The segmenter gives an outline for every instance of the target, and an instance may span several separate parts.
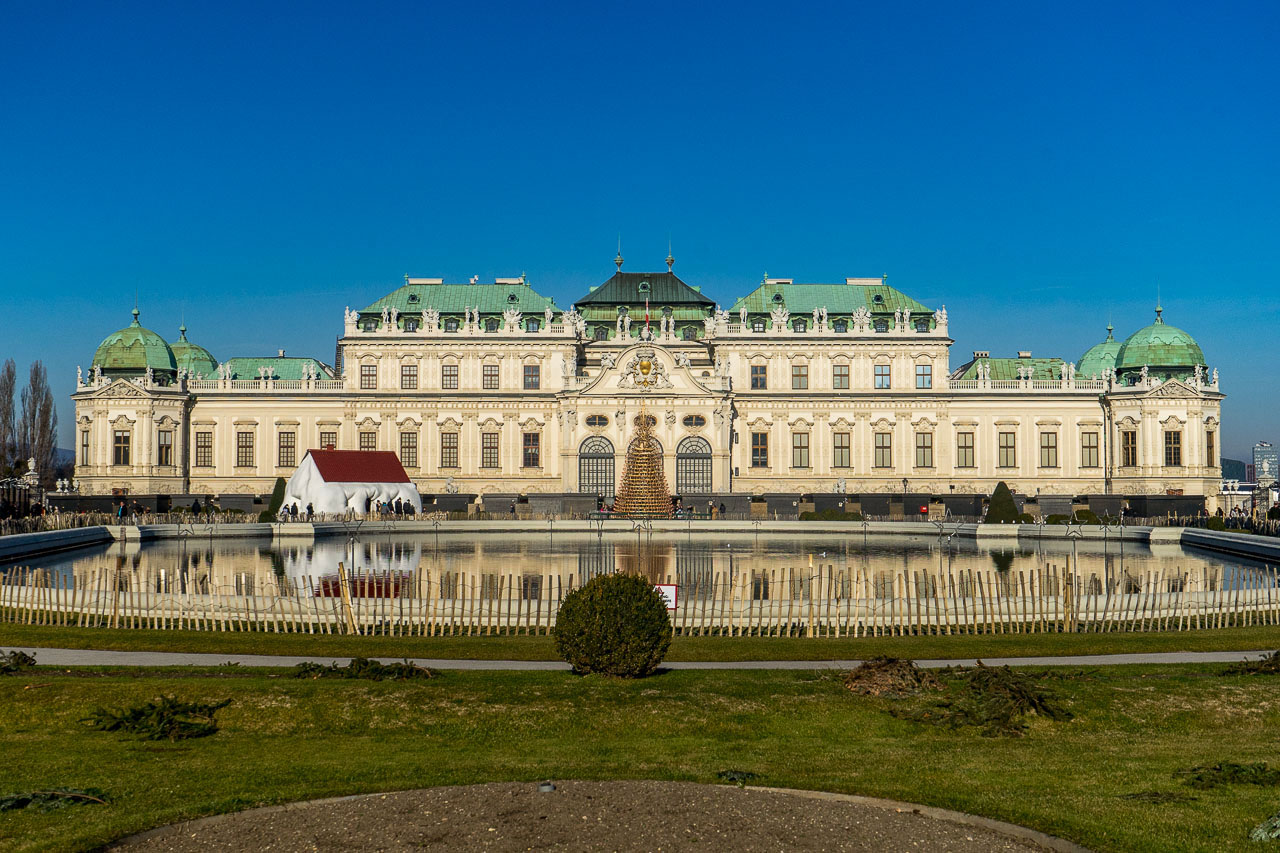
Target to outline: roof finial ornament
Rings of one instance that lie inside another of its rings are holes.
[[[406,286],[409,282],[410,276],[407,273],[403,276]]]
[[[669,249],[668,254],[665,260],[669,273],[671,272],[674,262],[672,251],[672,246],[670,236],[669,238]]]
[[[133,318],[132,324],[136,326],[141,324],[139,322],[139,317],[140,313],[138,308],[136,304],[131,313]]]
[[[624,261],[621,251],[621,238],[619,233],[618,240],[618,247],[617,254],[614,260],[618,271],[621,271]]]
[[[1156,324],[1163,324],[1162,315],[1163,310],[1160,290],[1160,286],[1157,284],[1157,303],[1155,311],[1156,313]]]

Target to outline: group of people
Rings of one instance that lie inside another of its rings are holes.
[[[366,515],[375,512],[381,518],[412,518],[415,514],[415,510],[412,504],[398,497],[393,501],[379,501],[375,503],[371,501],[366,501]]]

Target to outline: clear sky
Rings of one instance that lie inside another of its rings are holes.
[[[218,358],[289,351],[331,361],[345,306],[362,307],[414,274],[460,281],[527,274],[535,288],[566,305],[610,275],[619,232],[628,270],[660,270],[671,238],[678,274],[726,305],[769,275],[827,282],[877,274],[929,305],[948,305],[956,367],[976,348],[1074,359],[1102,337],[1110,316],[1120,337],[1149,322],[1159,288],[1168,322],[1191,331],[1223,378],[1225,454],[1241,459],[1257,439],[1279,442],[1280,66],[1280,3],[1249,3],[656,3],[220,3],[8,3],[0,13],[0,274],[5,319],[0,356],[47,363],[66,436],[75,374],[104,336],[127,323],[137,291],[144,325],[175,339],[179,322]]]

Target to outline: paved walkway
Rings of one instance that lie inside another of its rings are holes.
[[[347,664],[351,659],[342,657],[227,654],[8,647],[34,655],[39,665],[66,666],[215,666],[228,663],[249,667],[291,667],[304,662]],[[1223,663],[1262,658],[1270,651],[1235,651],[1231,652],[1184,652],[993,658],[982,658],[983,663],[994,666],[1082,666],[1089,667],[1131,664]],[[692,662],[666,662],[662,667],[673,670],[782,670],[851,669],[863,662],[856,659],[840,660]],[[436,669],[453,670],[564,671],[571,667],[560,661],[477,660],[410,658],[411,663]],[[975,666],[977,658],[957,659],[919,659],[915,661],[919,667]],[[403,658],[379,657],[382,662],[397,662]]]

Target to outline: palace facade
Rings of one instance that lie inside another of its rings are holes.
[[[333,365],[312,357],[234,357],[221,360],[181,335],[172,343],[134,322],[103,340],[76,388],[76,478],[82,494],[261,494],[292,474],[309,448],[394,450],[423,494],[613,495],[638,416],[651,418],[673,494],[687,496],[834,493],[988,494],[999,480],[1026,495],[1215,495],[1218,490],[1221,391],[1196,341],[1161,317],[1120,341],[1111,334],[1074,361],[1024,352],[998,358],[983,350],[953,368],[947,310],[924,305],[879,278],[849,278],[837,284],[808,284],[768,277],[726,310],[672,272],[624,273],[620,257],[616,274],[563,311],[521,277],[465,285],[417,277],[361,310],[345,310]]]

